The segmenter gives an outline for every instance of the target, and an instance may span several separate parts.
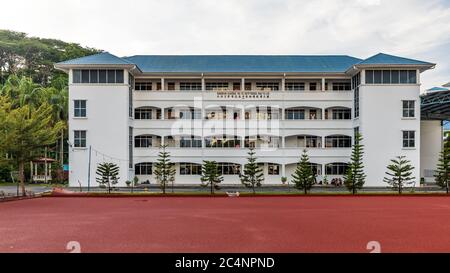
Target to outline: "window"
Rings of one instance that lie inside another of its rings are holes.
[[[417,72],[414,70],[409,70],[408,73],[408,83],[411,84],[416,84],[417,82]]]
[[[73,71],[73,83],[81,83],[81,70],[76,69],[74,70]]]
[[[312,91],[316,91],[317,89],[317,83],[309,83],[309,90]]]
[[[202,167],[200,164],[190,163],[180,163],[180,175],[201,175],[202,173]]]
[[[337,135],[333,136],[329,136],[325,138],[325,147],[328,148],[350,148],[352,140],[351,137],[347,136],[340,135]]]
[[[138,120],[148,120],[152,119],[152,114],[153,110],[150,108],[136,108],[135,111],[135,119]]]
[[[346,173],[348,166],[346,163],[330,163],[332,164],[327,164],[325,170],[326,168],[326,175],[343,175]]]
[[[180,90],[185,91],[198,90],[202,90],[202,85],[201,83],[193,82],[181,82],[180,85]]]
[[[374,78],[373,83],[376,84],[381,84],[382,82],[382,71],[380,70],[375,70],[374,73]]]
[[[81,73],[81,82],[84,83],[89,83],[89,79],[90,71],[88,70],[82,70]]]
[[[360,85],[361,84],[360,73],[358,73],[352,77],[352,89],[354,89]]]
[[[115,83],[116,78],[116,74],[115,70],[108,70],[107,73],[107,82],[110,83]]]
[[[304,91],[305,89],[305,83],[303,82],[286,82],[285,85],[285,90],[288,91]]]
[[[356,136],[360,133],[360,131],[359,127],[355,127],[354,130],[354,137],[355,135],[354,140],[354,144],[357,144]]]
[[[201,138],[189,137],[181,137],[180,142],[180,147],[183,148],[201,148],[202,146],[202,142]]]
[[[391,82],[392,84],[396,84],[400,83],[399,76],[399,71],[397,70],[392,70],[391,73]]]
[[[241,146],[241,142],[239,138],[235,137],[234,138],[228,137],[213,137],[209,138],[205,138],[205,146],[208,148],[238,148]]]
[[[91,70],[85,69],[81,70],[77,69],[73,71],[73,83],[84,83],[88,84],[107,83],[124,83],[124,70],[94,70],[96,69]]]
[[[99,83],[107,83],[107,77],[106,79],[107,71],[108,70],[99,70]]]
[[[351,82],[334,82],[333,85],[333,91],[346,91],[351,90]]]
[[[179,114],[178,118],[181,119],[187,120],[198,119],[202,119],[201,110],[187,109],[186,110],[182,109],[184,110],[179,110]]]
[[[218,168],[219,174],[226,175],[239,175],[241,166],[239,164],[227,163],[218,163]]]
[[[269,163],[268,166],[268,175],[280,175],[280,165],[278,164]]]
[[[374,82],[374,71],[372,70],[366,70],[365,72],[366,80],[366,84],[373,84]]]
[[[391,71],[389,70],[383,70],[383,76],[382,74],[383,80],[383,84],[390,84],[391,82]]]
[[[133,127],[129,127],[129,154],[129,168],[132,169],[133,167]]]
[[[135,175],[152,175],[152,163],[140,163],[135,165]]]
[[[405,84],[408,83],[408,71],[406,70],[400,70],[400,82],[401,84]]]
[[[115,83],[124,83],[124,70],[115,70]],[[114,83],[113,81],[112,83]]]
[[[151,91],[152,89],[152,82],[136,82],[135,85],[135,90],[138,91]]]
[[[210,83],[206,83],[206,90],[211,91],[219,91],[228,90],[229,86],[228,82],[208,82]]]
[[[417,84],[417,70],[366,70],[366,84]]]
[[[351,110],[349,109],[333,109],[332,112],[332,119],[335,120],[350,120],[351,118]]]
[[[287,109],[286,112],[286,119],[291,120],[304,120],[305,118],[305,110],[303,109]]]
[[[260,91],[267,91],[265,90],[272,91],[278,91],[279,89],[279,83],[273,82],[262,82],[264,83],[259,82],[261,83],[256,83],[256,89]]]
[[[86,131],[84,130],[75,130],[74,133],[74,147],[79,148],[85,148],[86,146]]]
[[[297,145],[298,147],[309,148],[320,148],[321,146],[321,137],[315,136],[303,135],[305,136],[297,136]]]
[[[358,118],[359,116],[359,109],[360,111],[359,105],[360,107],[359,100],[359,87],[357,87],[356,89],[355,87],[354,94],[354,114],[355,118]]]
[[[98,70],[90,70],[90,83],[98,83]]]
[[[74,100],[74,117],[86,117],[86,100]]]
[[[134,144],[135,142],[135,148],[148,148],[152,147],[152,141],[153,137],[151,136],[136,136],[135,139]]]
[[[415,131],[403,131],[403,148],[414,148],[415,146]]]
[[[403,103],[403,117],[406,118],[414,118],[415,116],[415,101],[411,100],[404,100]]]

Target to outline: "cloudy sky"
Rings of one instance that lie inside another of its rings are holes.
[[[24,32],[34,36],[59,39],[105,50],[120,56],[140,54],[345,54],[363,58],[382,52],[438,63],[436,69],[422,74],[423,88],[441,85],[450,81],[450,0],[242,0],[55,0],[1,0],[2,13],[0,17],[0,28]]]

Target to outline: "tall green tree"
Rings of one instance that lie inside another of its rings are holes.
[[[437,184],[437,185],[446,190],[446,193],[449,194],[450,174],[450,137],[448,136],[447,136],[444,143],[442,151],[440,152],[439,159],[435,176],[435,180]]]
[[[167,145],[164,145],[160,147],[161,152],[160,150],[157,161],[155,164],[155,167],[154,174],[163,192],[163,194],[166,194],[166,189],[168,184],[173,180],[174,180],[175,174],[175,170],[173,165],[170,160],[170,155],[171,154],[166,151]]]
[[[303,190],[305,194],[308,194],[312,187],[315,183],[316,179],[316,175],[313,172],[311,164],[309,160],[309,157],[307,153],[307,150],[305,148],[302,155],[294,173],[292,175],[292,182],[297,189],[302,190]]]
[[[35,37],[28,37],[25,33],[6,30],[0,30],[0,83],[4,82],[10,75],[21,75],[30,77],[35,82],[45,86],[52,85],[54,80],[64,77],[67,86],[67,75],[54,69],[54,63],[80,57],[94,54],[99,52],[99,50],[81,47],[80,45],[72,43],[67,43],[59,40],[51,39],[43,39]]]
[[[410,184],[414,183],[415,177],[412,176],[412,172],[414,168],[409,160],[407,160],[405,156],[399,156],[391,160],[391,164],[387,166],[388,171],[386,173],[387,177],[384,178],[384,182],[388,183],[393,189],[393,190],[397,190],[399,194],[402,194],[403,188]]]
[[[223,177],[220,173],[219,171],[217,162],[213,161],[204,161],[204,163],[202,166],[202,175],[201,180],[203,188],[204,187],[210,187],[210,191],[212,195],[216,192],[214,192],[215,189],[219,189],[219,184],[223,181]]]
[[[365,181],[366,176],[364,172],[363,159],[364,150],[361,142],[363,138],[358,132],[355,136],[355,142],[352,148],[351,160],[348,166],[347,172],[344,178],[344,182],[346,187],[352,194],[356,194],[358,190],[363,188]]]
[[[253,194],[256,194],[255,187],[261,187],[261,184],[264,180],[264,175],[263,170],[259,167],[257,161],[256,163],[257,157],[256,159],[254,148],[250,148],[250,150],[248,153],[247,164],[244,165],[244,169],[243,171],[244,173],[239,175],[240,177],[241,183],[248,188],[252,188]]]
[[[98,165],[96,172],[97,176],[96,180],[100,185],[105,187],[108,189],[108,193],[111,193],[112,188],[118,183],[119,177],[119,166],[113,163],[111,163],[105,162]]]
[[[0,96],[0,119],[2,126],[2,130],[0,130],[0,151],[4,154],[8,154],[10,159],[17,163],[19,174],[19,181],[23,196],[26,195],[24,181],[25,183],[25,176],[24,174],[25,164],[39,156],[39,150],[55,142],[60,131],[64,128],[64,123],[60,122],[52,123],[51,106],[45,103],[36,108],[26,105],[14,109],[10,100],[4,96]]]

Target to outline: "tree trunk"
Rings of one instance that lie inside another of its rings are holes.
[[[63,169],[64,161],[64,131],[62,128],[61,132],[61,136],[60,149],[60,156],[59,156],[61,168]]]
[[[211,183],[211,195],[215,194],[214,193],[214,188],[213,183],[215,183],[211,181],[210,185]]]
[[[253,188],[253,193],[255,196],[256,192],[255,189],[255,185],[253,184],[252,190]]]
[[[22,192],[22,196],[26,196],[25,183],[24,185],[25,180],[24,173],[24,163],[25,162],[21,161],[19,163],[19,179],[20,187]]]
[[[307,195],[307,188],[305,186],[304,190],[304,194]]]

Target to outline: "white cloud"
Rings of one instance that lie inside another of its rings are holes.
[[[363,58],[380,52],[384,52],[438,63],[437,69],[426,73],[423,78],[425,87],[441,84],[450,80],[450,68],[446,63],[450,46],[450,2],[443,0],[316,0],[312,1],[286,0],[169,0],[162,1],[136,0],[123,1],[113,0],[92,0],[88,1],[74,0],[16,0],[2,2],[2,10],[9,10],[0,16],[0,27],[29,33],[35,36],[56,38],[106,50],[118,55],[149,54],[346,54]]]

